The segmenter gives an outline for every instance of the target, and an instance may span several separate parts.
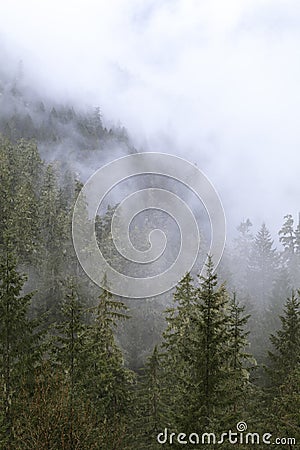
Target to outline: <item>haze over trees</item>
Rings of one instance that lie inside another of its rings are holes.
[[[259,433],[271,432],[275,437],[293,437],[300,443],[300,260],[300,226],[288,211],[279,233],[279,249],[275,245],[267,224],[262,224],[255,234],[249,218],[238,225],[235,242],[230,243],[218,274],[214,270],[213,255],[209,257],[204,275],[186,274],[170,295],[136,302],[114,296],[106,289],[100,290],[88,278],[79,265],[72,245],[71,234],[72,210],[82,183],[78,167],[91,168],[91,161],[105,161],[114,156],[116,143],[126,155],[135,150],[123,128],[107,130],[103,126],[99,109],[89,112],[75,111],[72,106],[50,105],[24,91],[20,80],[11,81],[2,77],[0,81],[0,166],[0,407],[0,447],[4,449],[161,449],[156,436],[166,428],[175,433],[226,432],[242,420],[247,422],[248,430]],[[110,225],[114,204],[97,219],[96,230],[109,255],[111,246]],[[135,233],[137,241],[145,230],[140,223]],[[249,448],[240,443],[237,448]]]

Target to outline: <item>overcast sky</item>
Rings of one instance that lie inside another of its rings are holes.
[[[106,121],[119,121],[127,127],[137,147],[142,146],[148,150],[179,154],[194,162],[207,174],[218,190],[223,201],[229,224],[235,226],[242,219],[250,217],[257,227],[264,219],[274,232],[281,225],[283,214],[292,213],[295,217],[300,209],[300,85],[300,2],[290,0],[118,0],[103,1],[95,0],[11,0],[0,4],[0,38],[8,53],[24,61],[25,69],[42,91],[59,99],[72,98],[78,103],[100,105]]]

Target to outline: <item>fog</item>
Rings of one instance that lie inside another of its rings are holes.
[[[281,227],[283,215],[290,213],[295,217],[300,209],[299,156],[300,134],[299,124],[300,102],[300,2],[289,0],[202,1],[196,0],[125,0],[102,1],[86,0],[58,1],[12,0],[1,4],[0,17],[1,60],[3,66],[22,59],[28,83],[34,86],[43,96],[84,106],[100,106],[105,124],[119,122],[126,127],[136,148],[140,150],[161,151],[180,155],[193,162],[209,177],[221,196],[230,230],[249,216],[257,229],[264,220],[274,234]]]

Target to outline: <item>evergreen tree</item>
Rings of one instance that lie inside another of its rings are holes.
[[[252,351],[260,364],[264,362],[269,336],[267,328],[263,326],[267,318],[267,314],[271,299],[272,291],[279,273],[279,258],[269,231],[264,223],[263,223],[254,240],[248,262],[248,267],[247,282],[249,297],[249,303],[252,305],[251,316],[249,323],[251,331],[250,339],[252,346]]]
[[[99,421],[105,426],[104,435],[107,449],[124,446],[125,431],[132,406],[131,402],[132,398],[132,388],[134,381],[134,377],[131,371],[124,367],[124,362],[121,350],[118,347],[114,335],[115,328],[119,320],[123,320],[127,317],[123,312],[127,310],[125,306],[122,302],[113,299],[112,294],[108,291],[104,289],[100,296],[98,305],[92,309],[93,313],[93,319],[86,332],[84,341],[85,375],[81,382],[81,388],[85,396],[92,404]],[[121,439],[120,443],[117,439]]]
[[[273,350],[269,352],[270,365],[269,370],[270,382],[273,387],[277,387],[299,366],[300,362],[300,305],[299,300],[294,292],[293,292],[290,298],[287,299],[284,309],[284,314],[280,316],[281,324],[281,329],[278,330],[276,334],[271,335],[270,339],[273,347]]]
[[[35,333],[35,323],[28,319],[28,310],[33,294],[21,295],[24,284],[26,278],[18,273],[17,269],[16,258],[8,251],[1,254],[0,269],[0,373],[2,392],[1,398],[0,433],[1,447],[9,450],[14,448],[14,426],[17,413],[19,396],[19,391],[24,382],[30,389],[31,381],[31,375],[35,364],[38,359],[38,334]],[[25,403],[20,406],[25,408]],[[21,399],[26,402],[25,398]]]
[[[0,205],[1,209],[0,226],[0,244],[9,241],[21,263],[34,263],[36,259],[34,255],[37,251],[39,238],[37,209],[39,180],[39,170],[41,166],[40,158],[35,144],[22,141],[14,145],[5,140],[0,138],[0,161],[1,165],[0,184]]]
[[[285,221],[282,227],[279,232],[279,239],[280,241],[283,245],[285,253],[287,258],[294,254],[295,248],[295,239],[294,226],[294,222],[293,218],[291,214],[287,214],[289,215],[284,216]]]
[[[300,379],[299,375],[300,361],[300,305],[299,300],[293,291],[292,295],[287,299],[282,316],[280,316],[281,328],[274,334],[270,338],[273,348],[269,353],[269,364],[266,370],[268,378],[268,384],[265,390],[265,424],[274,434],[278,435],[294,437],[298,443],[300,437],[299,430],[299,402],[300,396],[299,385]]]
[[[41,189],[39,204],[39,224],[41,244],[41,248],[39,252],[39,265],[38,269],[39,291],[44,293],[40,296],[38,304],[38,313],[47,313],[48,317],[48,322],[55,319],[58,314],[58,306],[62,300],[64,295],[61,281],[64,277],[67,263],[65,256],[69,241],[71,237],[69,225],[69,211],[65,211],[54,169],[50,164],[45,170],[44,177]]]
[[[242,414],[245,421],[245,411],[247,408],[252,388],[250,381],[250,373],[251,369],[256,362],[250,353],[246,352],[249,347],[247,325],[250,315],[245,315],[245,306],[240,305],[236,298],[235,292],[230,300],[228,310],[229,319],[228,324],[228,353],[227,366],[228,374],[226,384],[226,399],[227,403],[223,418],[225,428],[228,424],[237,422]]]
[[[180,427],[185,421],[190,407],[189,396],[193,394],[194,382],[193,367],[197,353],[198,338],[196,326],[199,319],[199,312],[197,308],[197,296],[191,275],[188,273],[179,283],[174,294],[174,300],[175,306],[167,309],[166,314],[167,326],[163,336],[164,338],[162,346],[164,350],[163,359],[163,366],[165,374],[166,384],[166,395],[165,402],[168,406],[167,416],[168,423],[176,427]],[[182,405],[179,410],[178,404]]]
[[[159,352],[157,346],[155,346],[152,353],[148,358],[140,381],[136,399],[137,405],[137,421],[135,422],[134,435],[132,439],[138,448],[151,449],[158,448],[160,444],[156,444],[156,439],[157,435],[166,424],[166,405],[164,404],[163,397],[164,384],[163,379],[163,372],[161,360],[162,356]]]
[[[287,378],[281,380],[281,384],[278,389],[275,396],[272,399],[271,405],[268,410],[269,428],[270,430],[274,429],[274,435],[291,437],[295,439],[296,445],[300,442],[300,430],[299,426],[300,422],[300,367],[299,364],[295,369],[291,371]],[[290,448],[298,448],[291,444],[290,444]]]
[[[200,411],[199,424],[207,427],[219,413],[223,403],[222,392],[222,386],[226,377],[224,370],[224,365],[226,361],[228,353],[228,317],[226,313],[228,298],[224,286],[217,288],[217,275],[213,273],[214,266],[210,255],[206,267],[206,277],[200,277],[201,284],[198,290],[199,306],[201,317],[200,325],[199,360],[196,367],[198,380],[200,389],[199,396],[196,400],[194,408],[203,404],[202,411]]]
[[[79,390],[78,387],[83,376],[83,370],[84,332],[85,328],[83,320],[83,308],[78,297],[77,288],[74,278],[66,281],[66,292],[64,300],[61,307],[62,319],[61,323],[57,324],[55,328],[57,333],[54,337],[54,351],[55,361],[61,371],[65,376],[65,382],[69,396],[69,413],[68,434],[70,450],[75,450],[74,419],[76,412],[76,408]]]
[[[271,237],[270,233],[265,224],[263,223],[255,238],[252,250],[249,257],[249,270],[248,275],[250,291],[251,296],[255,299],[256,306],[261,310],[265,310],[268,304],[268,300],[271,293],[273,284],[278,270],[278,259],[276,254],[276,250],[273,246],[274,242]]]
[[[167,318],[168,326],[164,335],[164,341],[163,345],[166,349],[165,363],[169,389],[172,394],[169,417],[171,422],[176,429],[184,429],[188,432],[197,429],[207,429],[220,423],[221,412],[224,406],[225,401],[223,389],[228,374],[226,363],[229,351],[228,344],[229,337],[228,330],[228,317],[226,311],[228,300],[224,286],[217,287],[217,275],[213,273],[212,257],[209,257],[206,267],[206,277],[200,277],[200,285],[197,289],[193,287],[190,275],[186,276],[178,286],[174,297],[179,303],[177,307],[170,310]]]
[[[299,212],[298,224],[296,228],[294,233],[295,235],[295,243],[294,249],[295,247],[294,260],[294,268],[293,272],[295,285],[298,286],[300,285],[300,214]]]
[[[281,266],[278,271],[277,277],[274,283],[271,295],[270,296],[269,307],[268,305],[262,326],[264,330],[264,338],[262,346],[266,355],[270,345],[270,335],[275,333],[279,329],[281,324],[280,317],[282,315],[285,304],[285,300],[291,295],[292,290],[291,286],[291,282],[289,279],[287,268]]]
[[[245,286],[247,289],[247,281],[248,263],[252,247],[254,237],[251,232],[252,222],[248,219],[240,223],[240,224],[237,228],[238,236],[235,240],[235,247],[233,253],[233,280],[236,287],[239,291],[245,290]]]
[[[295,230],[294,235],[295,233],[295,237],[294,244],[295,254],[298,255],[300,254],[300,214],[299,212],[298,219],[298,224]]]
[[[293,287],[299,286],[300,280],[300,270],[299,266],[300,258],[300,254],[298,249],[299,233],[299,224],[295,231],[294,226],[294,221],[292,216],[293,215],[289,214],[284,217],[285,221],[279,233],[279,240],[282,244],[284,249],[281,255],[282,261],[283,266],[287,268],[288,272],[289,279],[290,279]]]

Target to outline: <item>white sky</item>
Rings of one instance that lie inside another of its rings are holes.
[[[277,230],[285,213],[292,213],[295,217],[300,207],[299,154],[300,144],[300,2],[290,0],[97,0],[25,0],[0,1],[0,38],[8,52],[23,60],[25,69],[42,91],[59,99],[72,98],[78,103],[100,105],[105,118],[116,122],[120,120],[128,129],[137,146],[143,146],[150,150],[179,154],[194,162],[206,173],[217,188],[223,200],[229,225],[235,226],[248,215],[258,227],[264,219],[273,231]]]

